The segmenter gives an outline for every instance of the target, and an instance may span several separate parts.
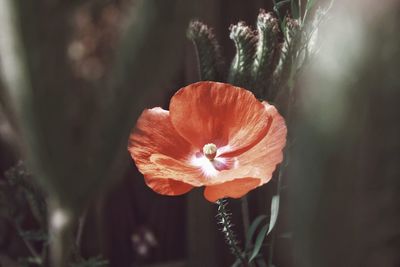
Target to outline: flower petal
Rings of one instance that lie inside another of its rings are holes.
[[[262,102],[268,114],[272,119],[271,127],[268,133],[260,142],[250,149],[235,158],[235,163],[233,168],[219,172],[218,175],[209,181],[208,185],[219,183],[231,180],[234,178],[242,178],[249,177],[261,179],[260,185],[267,183],[272,177],[272,175],[278,164],[282,162],[283,158],[283,149],[286,143],[287,130],[284,119],[278,112],[274,106],[270,105],[266,102]]]
[[[214,143],[218,147],[229,146],[227,153],[233,154],[238,151],[242,152],[250,148],[261,140],[268,132],[270,125],[267,112],[263,105],[258,101],[252,93],[244,89],[227,84],[215,82],[200,82],[186,86],[179,90],[172,98],[170,104],[170,114],[172,123],[179,134],[194,146],[200,149],[207,143]]]
[[[152,108],[154,109],[145,110],[139,118],[135,128],[131,134],[129,140],[128,149],[140,172],[148,179],[171,179],[197,186],[201,185],[200,181],[196,179],[201,177],[201,173],[199,169],[185,163],[187,159],[193,151],[193,147],[178,134],[172,125],[170,119],[169,112],[159,108]],[[172,186],[177,183],[170,183]]]
[[[158,178],[146,178],[145,176],[145,181],[147,185],[148,186],[153,190],[158,193],[164,195],[175,196],[184,194],[190,191],[194,187],[191,185],[187,184],[183,182],[172,179]]]
[[[164,178],[170,178],[184,182],[190,184],[194,186],[202,186],[204,181],[204,177],[201,168],[195,167],[187,163],[183,159],[182,161],[160,154],[151,154],[150,159],[151,164],[146,167],[147,173],[151,173],[151,177]]]
[[[210,186],[206,186],[204,193],[205,198],[211,202],[215,202],[220,199],[226,197],[235,198],[239,198],[243,196],[255,188],[260,185],[260,180],[253,178],[244,178],[240,179],[237,179],[220,184]]]

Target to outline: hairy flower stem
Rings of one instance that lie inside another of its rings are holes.
[[[232,228],[234,226],[231,222],[231,215],[228,211],[226,207],[228,203],[226,199],[221,199],[216,202],[218,206],[217,215],[218,224],[220,224],[222,233],[224,234],[225,240],[231,251],[235,256],[241,263],[242,266],[247,267],[249,266],[244,256],[244,254],[239,246],[237,241],[236,236]]]

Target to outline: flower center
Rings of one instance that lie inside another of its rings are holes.
[[[209,160],[213,160],[215,158],[217,151],[217,147],[216,145],[212,143],[207,143],[209,144],[204,145],[203,149],[203,153]]]

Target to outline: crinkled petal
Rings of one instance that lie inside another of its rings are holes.
[[[147,185],[148,186],[153,190],[158,193],[163,195],[174,196],[181,195],[186,193],[193,189],[193,185],[187,184],[183,182],[172,179],[158,178],[146,178],[145,176],[145,181]]]
[[[196,186],[200,186],[201,171],[197,168],[186,163],[187,159],[193,152],[193,146],[180,136],[173,127],[169,116],[169,112],[159,108],[152,108],[154,109],[145,110],[139,118],[135,128],[131,134],[129,140],[128,149],[139,170],[148,179],[171,179]],[[176,185],[176,183],[169,183],[170,187]]]
[[[151,164],[146,167],[148,171],[152,177],[163,178],[172,178],[183,182],[188,183],[194,186],[202,186],[204,182],[204,176],[201,169],[189,164],[184,160],[180,161],[162,154],[154,154],[150,156],[150,160]]]
[[[215,184],[231,180],[237,178],[244,178],[246,177],[257,178],[261,181],[259,185],[264,184],[270,180],[277,165],[283,161],[283,149],[286,143],[287,130],[284,119],[278,112],[275,107],[265,102],[262,102],[269,115],[272,119],[271,127],[267,135],[257,144],[249,150],[234,158],[235,162],[234,166],[231,169],[218,172],[216,176],[209,180],[209,185]]]
[[[255,188],[260,185],[260,180],[253,178],[244,178],[240,179],[237,179],[220,184],[210,186],[206,186],[204,193],[205,198],[211,202],[215,202],[220,199],[227,197],[234,198],[239,198],[243,196]]]
[[[268,132],[271,122],[268,117],[268,113],[264,107],[255,97],[252,93],[244,89],[227,84],[215,82],[199,82],[187,86],[179,90],[172,98],[170,104],[170,114],[172,123],[179,134],[194,146],[200,149],[207,143],[213,143],[219,147],[224,146],[229,148],[224,152],[231,156],[241,153],[249,149],[261,140]]]

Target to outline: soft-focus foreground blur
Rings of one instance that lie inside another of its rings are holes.
[[[170,97],[179,88],[199,80],[195,53],[191,42],[184,38],[190,19],[198,18],[213,28],[225,57],[231,61],[235,48],[229,37],[228,26],[242,20],[253,26],[260,8],[272,12],[273,0],[225,1],[148,0],[144,1],[125,0],[47,1],[0,0],[0,266],[61,266],[66,258],[73,258],[77,266],[124,266],[218,267],[230,266],[234,261],[215,222],[216,206],[204,200],[200,190],[195,190],[186,195],[174,198],[157,195],[144,184],[143,178],[132,162],[126,149],[129,133],[142,109],[157,106],[167,108]],[[287,155],[287,171],[284,176],[277,224],[274,230],[274,250],[262,246],[263,254],[273,257],[274,267],[400,266],[400,40],[400,2],[395,0],[376,1],[370,0],[336,0],[312,42],[318,51],[296,81],[291,99],[278,99],[276,105],[283,106],[279,101],[292,103],[290,119],[287,123],[291,138]],[[269,214],[276,183],[272,181],[248,195],[250,220],[261,214]],[[232,200],[230,205],[239,239],[244,243],[239,200]],[[42,250],[48,240],[51,244],[49,250]]]
[[[298,98],[299,108],[293,127],[296,143],[290,166],[289,182],[291,215],[290,219],[294,232],[294,252],[297,266],[400,266],[400,231],[398,227],[400,223],[399,195],[400,191],[399,139],[400,99],[400,37],[398,33],[400,22],[400,1],[336,1],[329,22],[320,33],[321,48],[313,65],[301,82]]]

